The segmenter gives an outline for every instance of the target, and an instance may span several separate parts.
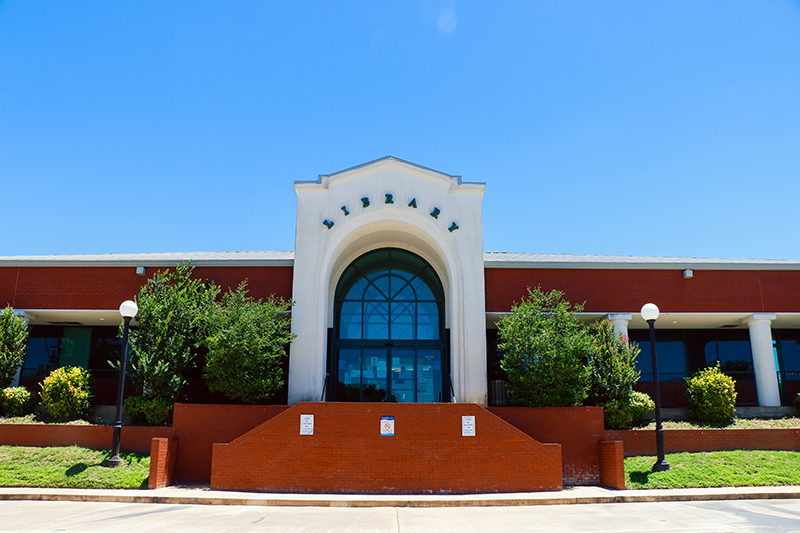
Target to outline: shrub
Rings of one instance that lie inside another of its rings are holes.
[[[256,403],[268,399],[278,391],[283,384],[281,363],[286,356],[286,346],[294,338],[289,329],[290,322],[288,308],[291,303],[275,298],[257,301],[247,296],[245,281],[237,289],[224,295],[222,302],[209,313],[207,329],[210,333],[205,342],[208,350],[204,375],[211,391],[221,392],[231,399],[240,399],[246,403]]]
[[[155,398],[149,399],[144,408],[144,414],[149,426],[168,426],[172,424],[173,418],[173,413],[174,405],[172,401],[164,398],[157,397]]]
[[[636,391],[631,391],[627,397],[621,400],[613,400],[603,405],[604,411],[604,419],[606,427],[613,429],[628,429],[643,418],[646,414],[654,409],[655,405],[653,401],[647,394]]]
[[[27,350],[28,328],[24,318],[16,314],[12,307],[7,307],[0,312],[0,390],[10,385],[22,363]]]
[[[172,424],[173,412],[173,403],[169,400],[162,398],[146,398],[142,396],[131,396],[124,400],[125,411],[131,418],[134,423],[141,424],[145,423],[150,426],[163,426]]]
[[[794,399],[794,404],[797,409],[800,410],[800,393],[798,393],[798,394]]]
[[[737,394],[735,390],[735,381],[730,377],[722,373],[719,364],[715,367],[710,367],[703,369],[686,379],[686,390],[692,416],[701,421],[720,422],[731,420],[733,416]]]
[[[534,407],[579,405],[586,398],[589,385],[589,370],[586,364],[594,349],[592,338],[586,333],[573,314],[582,311],[581,305],[573,306],[562,298],[563,293],[556,290],[544,294],[539,287],[529,291],[528,298],[513,307],[511,313],[501,318],[497,326],[501,342],[498,348],[505,353],[501,366],[507,372],[509,379],[508,388],[510,399],[513,404]]]
[[[214,304],[219,290],[214,284],[191,278],[193,268],[189,265],[180,265],[173,271],[158,271],[141,289],[137,298],[138,308],[137,316],[138,326],[130,331],[130,358],[129,373],[140,392],[149,397],[161,397],[173,401],[179,398],[187,382],[186,373],[195,366],[196,349],[206,335],[203,330],[203,317]]]
[[[40,394],[42,406],[46,413],[56,419],[63,420],[87,417],[91,408],[91,400],[93,396],[93,389],[89,370],[78,367],[62,367],[51,372],[42,383],[42,390]]]
[[[130,396],[124,399],[123,404],[125,412],[131,419],[134,425],[146,425],[146,418],[144,412],[144,406],[147,401],[143,396]]]
[[[636,370],[636,360],[640,350],[638,345],[629,343],[627,339],[617,334],[609,321],[604,320],[591,326],[589,330],[595,341],[596,347],[588,362],[591,378],[586,405],[605,405],[612,401],[618,401],[624,404],[628,403],[632,388],[639,380],[640,372]]]
[[[33,396],[29,388],[21,387],[11,387],[0,390],[0,413],[8,417],[16,417],[25,415],[29,412],[33,403]]]

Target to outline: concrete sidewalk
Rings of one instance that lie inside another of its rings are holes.
[[[26,488],[0,487],[0,500],[29,500],[146,503],[213,505],[247,505],[251,506],[312,507],[476,507],[554,505],[641,502],[744,500],[767,499],[800,499],[800,486],[639,490],[612,490],[599,487],[569,487],[561,491],[552,492],[451,495],[363,495],[341,494],[290,494],[213,491],[204,486],[178,486],[152,490],[78,489]]]

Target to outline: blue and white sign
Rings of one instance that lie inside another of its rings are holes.
[[[394,416],[381,416],[380,425],[380,432],[381,436],[394,436]]]

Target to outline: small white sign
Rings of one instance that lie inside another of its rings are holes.
[[[380,432],[381,436],[394,436],[394,416],[381,416],[380,427]]]
[[[300,414],[300,435],[313,435],[314,431],[314,414]]]
[[[471,415],[469,416],[462,416],[462,436],[476,436],[475,417]]]

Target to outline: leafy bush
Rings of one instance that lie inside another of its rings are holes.
[[[63,420],[87,417],[91,408],[91,400],[93,396],[93,389],[89,371],[79,367],[62,367],[51,372],[42,383],[42,390],[40,394],[42,406],[46,413],[56,419]]]
[[[635,391],[631,391],[627,397],[621,400],[613,400],[603,405],[605,426],[611,429],[627,429],[631,427],[656,407],[653,401],[646,393]]]
[[[123,404],[125,413],[129,416],[135,425],[146,425],[146,417],[144,411],[145,404],[148,400],[142,396],[130,396],[124,399]]]
[[[168,426],[172,424],[173,418],[173,412],[174,406],[173,402],[167,399],[158,397],[147,400],[149,402],[145,405],[144,410],[145,417],[149,425],[154,426]]]
[[[167,426],[172,424],[174,404],[169,400],[162,398],[146,398],[142,396],[131,396],[124,400],[125,411],[131,418],[134,423],[139,424],[145,423],[150,426]]]
[[[627,339],[617,334],[612,323],[604,320],[591,326],[589,330],[595,340],[596,346],[595,350],[588,362],[591,379],[586,405],[605,405],[612,401],[617,401],[627,405],[634,384],[638,382],[641,373],[636,370],[636,360],[640,350],[638,345],[629,343]]]
[[[12,382],[23,362],[24,357],[27,350],[28,328],[24,318],[14,313],[14,309],[9,306],[0,312],[0,388],[8,387]]]
[[[195,350],[205,336],[203,317],[214,304],[219,290],[214,284],[190,278],[194,267],[181,264],[173,271],[158,271],[141,289],[137,298],[138,308],[137,318],[139,326],[130,331],[130,345],[131,349],[129,373],[140,392],[149,397],[159,397],[167,399],[170,403],[178,399],[187,383],[186,373],[195,366]]]
[[[794,399],[793,401],[795,406],[799,411],[800,409],[800,393],[798,393],[798,394]]]
[[[702,421],[715,422],[723,422],[732,419],[734,411],[737,394],[735,390],[735,381],[730,377],[722,373],[719,364],[715,367],[710,367],[703,369],[686,379],[686,390],[692,416]]]
[[[8,387],[10,388],[0,389],[0,414],[9,417],[16,417],[25,415],[29,412],[33,403],[33,396],[30,390],[24,387]]]
[[[539,287],[529,291],[528,298],[513,307],[511,313],[501,318],[498,324],[498,331],[501,342],[498,348],[505,353],[501,366],[507,373],[509,378],[508,389],[511,402],[517,405],[534,407],[549,406],[578,406],[586,398],[590,380],[589,369],[586,364],[594,349],[593,339],[584,330],[573,314],[582,311],[582,305],[571,307],[570,303],[562,298],[563,293],[556,290],[544,294]]]
[[[211,391],[221,392],[232,399],[240,399],[247,403],[255,403],[268,399],[278,391],[283,384],[281,362],[286,356],[286,346],[294,337],[289,330],[290,319],[287,310],[291,303],[275,298],[257,301],[247,296],[245,281],[237,289],[224,295],[221,304],[215,306],[208,316],[208,336],[205,341],[208,351],[204,376]]]

